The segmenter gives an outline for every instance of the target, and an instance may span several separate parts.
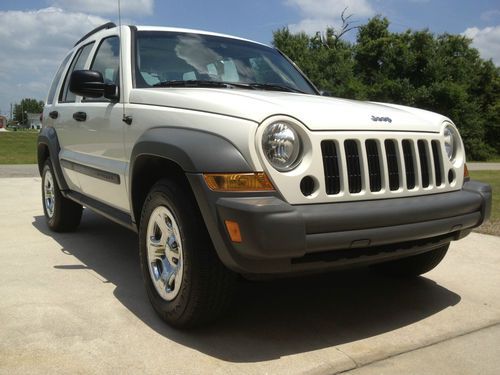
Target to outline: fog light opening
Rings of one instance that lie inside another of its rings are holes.
[[[316,189],[316,184],[314,180],[311,176],[306,176],[301,180],[300,185],[300,189],[303,195],[307,197],[312,195]]]

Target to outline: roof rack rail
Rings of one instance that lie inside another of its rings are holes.
[[[78,45],[78,44],[86,39],[92,35],[102,30],[109,29],[116,27],[116,24],[112,22],[108,22],[94,29],[88,33],[76,42],[74,46]]]

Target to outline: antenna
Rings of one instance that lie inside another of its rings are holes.
[[[117,0],[118,4],[118,10],[119,32],[119,38],[120,40],[119,49],[120,65],[119,70],[120,88],[122,95],[120,95],[122,102],[122,121],[131,126],[132,121],[132,117],[126,115],[125,110],[125,99],[123,94],[124,92],[124,78],[123,80],[124,69],[122,47],[122,33],[121,10],[121,1]]]

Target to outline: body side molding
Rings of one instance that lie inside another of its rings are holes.
[[[66,168],[70,169],[83,174],[111,183],[119,185],[120,183],[120,177],[118,174],[80,164],[65,159],[61,159],[60,163]]]

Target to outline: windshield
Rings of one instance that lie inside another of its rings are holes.
[[[317,94],[315,90],[292,64],[276,50],[259,44],[223,37],[190,33],[141,31],[137,35],[135,78],[135,87],[141,88],[154,87],[192,87],[241,88],[298,92],[310,94]]]

